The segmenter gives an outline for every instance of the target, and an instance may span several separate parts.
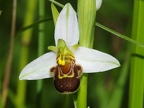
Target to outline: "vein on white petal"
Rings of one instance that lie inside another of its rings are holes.
[[[50,53],[47,53],[43,55],[31,62],[23,68],[22,72],[20,74],[19,79],[22,80],[34,80],[47,78],[51,77],[50,74],[50,68],[53,68],[51,67],[56,66],[56,54],[52,52],[48,52]]]
[[[55,32],[55,42],[57,46],[57,43],[58,39],[63,39],[66,43],[69,46],[73,46],[73,45],[78,43],[79,38],[79,34],[78,23],[76,13],[75,11],[69,3],[67,4],[66,4],[60,13],[56,23]]]
[[[118,60],[112,56],[108,54],[95,50],[83,47],[80,47],[74,52],[76,60],[76,64],[78,64],[82,66],[83,70],[84,73],[88,73],[101,72],[109,70],[120,66],[120,64]]]

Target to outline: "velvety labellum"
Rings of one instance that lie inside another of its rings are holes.
[[[66,57],[65,58],[65,64],[63,65],[59,65],[59,64],[55,67],[51,68],[51,74],[54,78],[54,85],[57,91],[61,93],[68,94],[75,92],[76,92],[79,87],[80,83],[80,79],[79,79],[82,74],[82,70],[81,66],[75,64],[75,62],[74,57],[70,57],[70,58],[74,58],[72,59],[70,59],[68,60],[69,57]]]

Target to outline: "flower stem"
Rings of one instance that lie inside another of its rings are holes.
[[[80,35],[80,39],[79,43],[82,47],[83,46],[87,47],[92,48],[93,44],[94,34],[94,29],[96,13],[96,5],[95,0],[78,0],[78,19]],[[77,96],[77,102],[74,102],[77,104],[77,108],[86,108],[87,106],[87,88],[88,74],[83,74],[81,78],[80,88],[79,88]]]
[[[94,31],[95,22],[96,12],[96,5],[95,0],[78,0],[78,19],[79,27],[80,35],[80,39],[79,44],[82,46],[88,47],[92,48],[93,47]]]
[[[78,91],[77,98],[77,103],[76,101],[77,107],[78,108],[86,108],[87,106],[87,84],[88,78],[88,74],[83,74],[81,80],[80,87]]]

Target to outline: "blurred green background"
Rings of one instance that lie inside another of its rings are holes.
[[[39,20],[38,0],[32,0],[36,3],[32,3],[30,6],[34,8],[33,13],[29,13],[32,11],[28,7],[29,0],[17,0],[16,27],[14,43],[13,57],[12,61],[11,72],[9,80],[8,93],[7,100],[4,108],[58,108],[74,108],[72,95],[63,95],[58,93],[55,89],[53,85],[53,79],[51,78],[42,80],[42,86],[39,93],[37,90],[38,81],[27,81],[23,83],[18,78],[22,68],[21,61],[25,59],[26,64],[38,57],[38,23],[31,27],[31,32],[27,35],[31,35],[31,39],[28,43],[24,41],[22,37],[25,37],[24,32],[26,32],[21,29]],[[93,108],[128,108],[129,84],[129,60],[130,48],[131,44],[120,38],[115,36],[108,32],[96,27],[95,32],[94,48],[101,51],[111,54],[119,60],[122,66],[120,67],[103,73],[89,74],[88,86],[88,90],[87,105]],[[131,36],[132,21],[133,5],[133,1],[129,0],[103,0],[102,7],[97,12],[96,21],[112,29],[128,36]],[[7,0],[0,0],[0,10],[2,10],[2,14],[0,16],[0,78],[1,83],[0,90],[2,90],[4,83],[7,59],[8,57],[10,45],[10,40],[12,17],[12,8],[13,0],[5,1]],[[53,24],[50,2],[47,0],[45,2],[45,18],[52,18],[49,20],[44,22],[45,26],[44,53],[48,52],[47,46],[51,45],[55,45],[54,40],[54,22]],[[77,0],[56,0],[62,4],[66,4],[67,2],[71,3],[75,10],[77,10]],[[27,24],[24,24],[30,20],[29,19],[25,20],[28,13],[34,18]],[[56,6],[59,11],[62,9],[60,7]],[[19,94],[24,95],[24,97],[19,95]]]

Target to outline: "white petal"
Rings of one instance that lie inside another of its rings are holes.
[[[56,54],[52,52],[48,53],[47,53],[43,55],[31,62],[27,65],[26,65],[20,74],[19,79],[22,80],[33,80],[47,78],[51,77],[50,74],[50,68],[53,68],[51,67],[56,66]]]
[[[76,64],[78,64],[82,66],[83,70],[84,73],[88,73],[101,72],[109,70],[120,66],[119,61],[115,58],[110,55],[107,54],[99,51],[83,47],[79,47],[78,50],[77,50],[74,52],[76,60]]]
[[[101,8],[102,1],[103,0],[96,0],[96,10],[99,10],[100,6]]]
[[[76,13],[70,4],[68,4],[70,3],[66,4],[60,13],[60,14],[57,20],[55,30],[55,42],[57,46],[57,42],[59,38],[60,40],[60,38],[64,40],[68,46],[71,46],[78,43],[79,38],[79,34],[78,23]]]

